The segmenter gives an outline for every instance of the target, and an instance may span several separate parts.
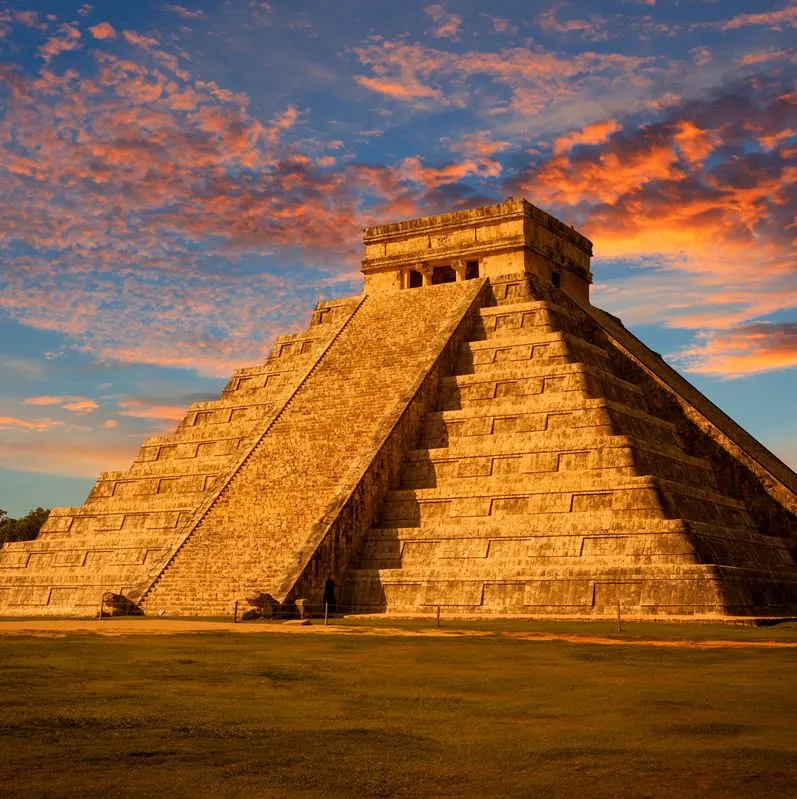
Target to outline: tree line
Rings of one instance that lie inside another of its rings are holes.
[[[41,507],[37,507],[20,519],[12,519],[5,510],[0,509],[0,545],[6,542],[15,541],[22,541],[35,539],[48,516],[50,509]]]

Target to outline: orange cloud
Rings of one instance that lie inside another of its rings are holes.
[[[45,64],[49,64],[54,58],[64,52],[76,50],[81,47],[80,41],[81,34],[77,27],[68,23],[62,23],[58,28],[58,33],[54,36],[46,40],[40,47],[38,51]]]
[[[403,160],[399,166],[398,171],[403,179],[423,185],[427,190],[459,181],[470,175],[481,175],[487,177],[497,177],[500,173],[502,168],[500,163],[491,159],[484,157],[477,159],[468,159],[458,163],[452,163],[439,167],[425,166],[419,157],[408,157]]]
[[[611,277],[611,262],[636,263],[642,268],[620,280],[595,286],[595,300],[632,323],[651,323],[704,331],[697,344],[683,354],[690,369],[708,374],[733,375],[793,366],[792,328],[750,321],[797,306],[797,235],[797,149],[786,146],[797,126],[797,108],[776,82],[768,86],[759,81],[716,98],[668,110],[661,121],[636,128],[623,126],[606,137],[579,130],[554,143],[553,152],[506,183],[510,190],[531,196],[569,221],[575,222],[595,243],[595,275]],[[571,142],[593,139],[597,141],[571,148]]]
[[[101,360],[172,365],[218,375],[263,358],[272,337],[305,313],[307,276],[295,273],[280,276],[237,271],[236,260],[254,252],[265,258],[275,245],[325,251],[328,271],[334,271],[342,259],[355,260],[365,201],[370,199],[374,214],[383,209],[416,210],[398,176],[386,168],[369,169],[358,164],[336,169],[283,144],[301,113],[292,105],[264,123],[247,114],[247,98],[206,81],[188,81],[163,66],[146,65],[94,50],[96,75],[44,71],[34,79],[0,68],[0,78],[12,90],[7,114],[0,121],[0,142],[6,143],[0,173],[4,186],[0,248],[4,256],[0,309],[16,321],[69,335],[79,348]],[[11,250],[22,240],[31,248],[25,255]],[[330,261],[329,250],[337,248],[337,261]]]
[[[114,38],[116,38],[117,34],[113,26],[107,22],[103,22],[91,27],[87,29],[91,33],[93,37],[99,40],[104,40]]]
[[[383,78],[375,78],[364,76],[355,76],[355,81],[367,89],[399,100],[408,101],[422,99],[442,99],[442,91],[422,84],[414,79],[395,80]]]
[[[571,131],[558,137],[554,143],[554,154],[559,155],[569,152],[573,147],[584,144],[589,145],[603,144],[615,133],[621,129],[621,125],[614,120],[605,120],[590,124],[579,130]]]
[[[700,334],[697,344],[682,350],[675,356],[689,372],[729,378],[736,378],[767,371],[797,367],[797,323],[753,323],[726,330]]]

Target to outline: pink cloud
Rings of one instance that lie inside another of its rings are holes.
[[[45,417],[27,420],[14,417],[4,416],[0,416],[0,430],[18,430],[32,432],[47,432],[56,427],[64,426],[64,422]]]
[[[100,407],[96,401],[86,398],[77,398],[63,405],[64,409],[79,415],[90,413],[96,410]]]
[[[647,88],[644,72],[653,66],[652,59],[612,53],[583,52],[572,54],[560,54],[539,47],[509,48],[498,51],[451,52],[398,41],[379,42],[353,51],[359,61],[373,72],[371,76],[355,76],[355,80],[364,87],[419,108],[429,108],[431,99],[439,104],[460,107],[472,106],[474,98],[468,80],[486,76],[497,89],[509,90],[509,101],[499,100],[494,92],[481,101],[485,113],[504,113],[510,111],[525,115],[538,115],[542,110],[571,108],[589,92],[625,92],[624,103],[628,107],[628,93],[638,94]]]
[[[495,17],[488,14],[481,14],[485,17],[490,20],[494,30],[497,33],[516,34],[519,28],[509,20],[505,18]]]
[[[41,395],[27,398],[22,403],[23,405],[40,406],[58,406],[65,410],[80,415],[93,412],[99,408],[99,404],[95,401],[85,397],[67,395],[65,396]]]
[[[22,403],[26,405],[45,406],[60,405],[64,402],[69,401],[70,398],[65,396],[59,396],[44,395],[40,396],[24,399]]]
[[[395,99],[405,101],[436,99],[442,99],[442,91],[422,84],[416,80],[412,79],[393,80],[384,78],[375,78],[364,76],[355,76],[356,82],[368,89]]]
[[[200,9],[192,10],[180,5],[171,4],[167,4],[163,7],[167,11],[176,14],[182,19],[186,20],[193,19],[199,19],[205,16],[203,11]]]
[[[505,140],[495,140],[491,131],[486,130],[465,134],[455,143],[451,145],[451,152],[460,153],[468,157],[473,157],[490,158],[500,152],[507,150],[512,146],[510,142]]]
[[[723,22],[717,26],[726,31],[749,26],[764,26],[777,31],[797,27],[797,5],[792,4],[779,10],[768,12],[741,14]]]
[[[40,22],[38,12],[32,11],[18,11],[12,13],[11,17],[15,21],[27,27],[42,30],[47,30],[49,26],[44,22]]]
[[[118,413],[123,416],[144,419],[149,419],[161,422],[179,422],[185,417],[186,407],[179,405],[172,405],[161,403],[154,403],[146,400],[135,398],[118,401]]]
[[[129,467],[140,445],[140,441],[136,441],[123,437],[102,441],[81,440],[59,435],[57,430],[49,430],[49,435],[33,438],[25,437],[9,440],[0,440],[0,460],[6,463],[13,463],[16,470],[38,473],[96,478],[101,471],[114,470],[123,470]]]
[[[615,133],[621,129],[621,125],[614,120],[605,120],[590,124],[579,130],[571,131],[558,137],[554,144],[554,154],[559,155],[569,152],[573,147],[584,144],[589,145],[601,144],[605,142]]]
[[[585,38],[592,40],[607,39],[608,35],[603,30],[606,24],[606,19],[599,14],[592,14],[589,19],[570,19],[561,23],[557,18],[557,12],[567,5],[566,3],[559,3],[552,6],[541,14],[538,19],[538,23],[541,29],[548,33],[558,33],[562,34],[579,33]]]

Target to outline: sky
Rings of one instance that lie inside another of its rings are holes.
[[[359,293],[363,226],[523,197],[584,232],[594,243],[592,302],[611,312],[794,469],[797,455],[797,1],[779,0],[513,0],[385,3],[374,0],[206,0],[202,2],[0,1],[0,507],[18,517],[34,506],[80,505],[100,471],[127,468],[144,438],[172,431],[189,403],[216,397],[234,369],[264,361],[275,335],[305,328],[316,300]]]

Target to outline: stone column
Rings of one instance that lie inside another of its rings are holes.
[[[451,265],[456,273],[456,282],[461,282],[465,280],[466,272],[466,262],[461,259],[457,259],[452,261]]]
[[[428,286],[432,285],[432,277],[433,269],[427,262],[422,262],[415,265],[415,270],[422,274],[423,278],[423,285]]]

